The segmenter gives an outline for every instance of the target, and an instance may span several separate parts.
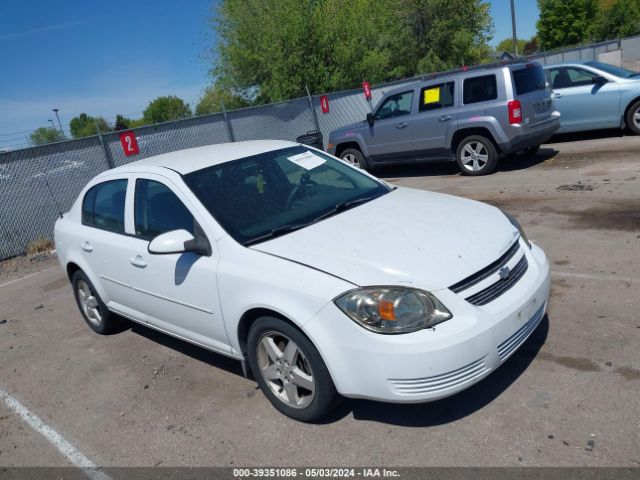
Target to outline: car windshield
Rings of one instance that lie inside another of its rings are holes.
[[[247,246],[294,231],[381,196],[391,191],[389,187],[330,156],[302,146],[295,146],[219,164],[184,175],[184,181],[223,228],[238,242]]]
[[[618,67],[608,64],[594,61],[590,61],[585,63],[587,65],[618,77],[623,78],[628,78],[639,75],[639,73],[624,68]]]

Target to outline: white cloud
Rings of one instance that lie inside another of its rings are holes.
[[[29,29],[19,32],[12,32],[0,34],[0,41],[18,39],[16,38],[26,37],[58,30],[70,28],[79,25],[87,23],[93,20],[93,18],[86,18],[71,22],[67,22]]]

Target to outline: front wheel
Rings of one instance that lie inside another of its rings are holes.
[[[367,165],[366,160],[362,152],[355,148],[347,148],[340,154],[340,158],[355,167],[365,170],[367,169]]]
[[[636,135],[640,135],[640,101],[636,101],[629,109],[625,117],[625,122],[628,128]]]
[[[333,408],[339,398],[328,370],[318,351],[308,338],[289,323],[274,317],[261,317],[252,324],[248,338],[248,359],[252,372],[264,394],[279,411],[294,419],[306,422],[318,420],[328,414]]]
[[[489,138],[479,135],[473,135],[463,139],[459,144],[456,151],[456,161],[461,172],[466,175],[476,176],[489,174],[497,167],[498,155],[495,147]]]

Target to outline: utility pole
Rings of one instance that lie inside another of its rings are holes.
[[[518,56],[517,43],[516,22],[514,0],[510,0],[511,9],[512,27],[512,32],[513,50],[516,58]]]
[[[59,113],[59,109],[55,108],[54,107],[53,112],[55,113],[59,126],[62,139],[63,137],[64,139],[64,133],[59,116],[58,111]]]

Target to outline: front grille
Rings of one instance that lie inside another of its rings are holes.
[[[442,374],[423,378],[405,379],[388,379],[393,388],[398,394],[409,395],[416,395],[426,393],[434,393],[447,390],[469,382],[485,373],[487,368],[483,357],[469,364],[449,372]]]
[[[516,241],[501,257],[486,267],[470,276],[449,287],[454,293],[458,293],[467,289],[473,286],[492,275],[510,261],[519,249],[519,241]]]
[[[528,268],[528,263],[525,255],[523,255],[521,259],[511,271],[507,278],[499,280],[495,283],[475,294],[465,299],[476,306],[482,306],[492,301],[503,294],[518,282],[519,279],[524,275]]]
[[[524,342],[535,329],[543,318],[546,304],[543,304],[536,312],[530,320],[511,336],[501,343],[497,348],[500,360],[504,361]]]

